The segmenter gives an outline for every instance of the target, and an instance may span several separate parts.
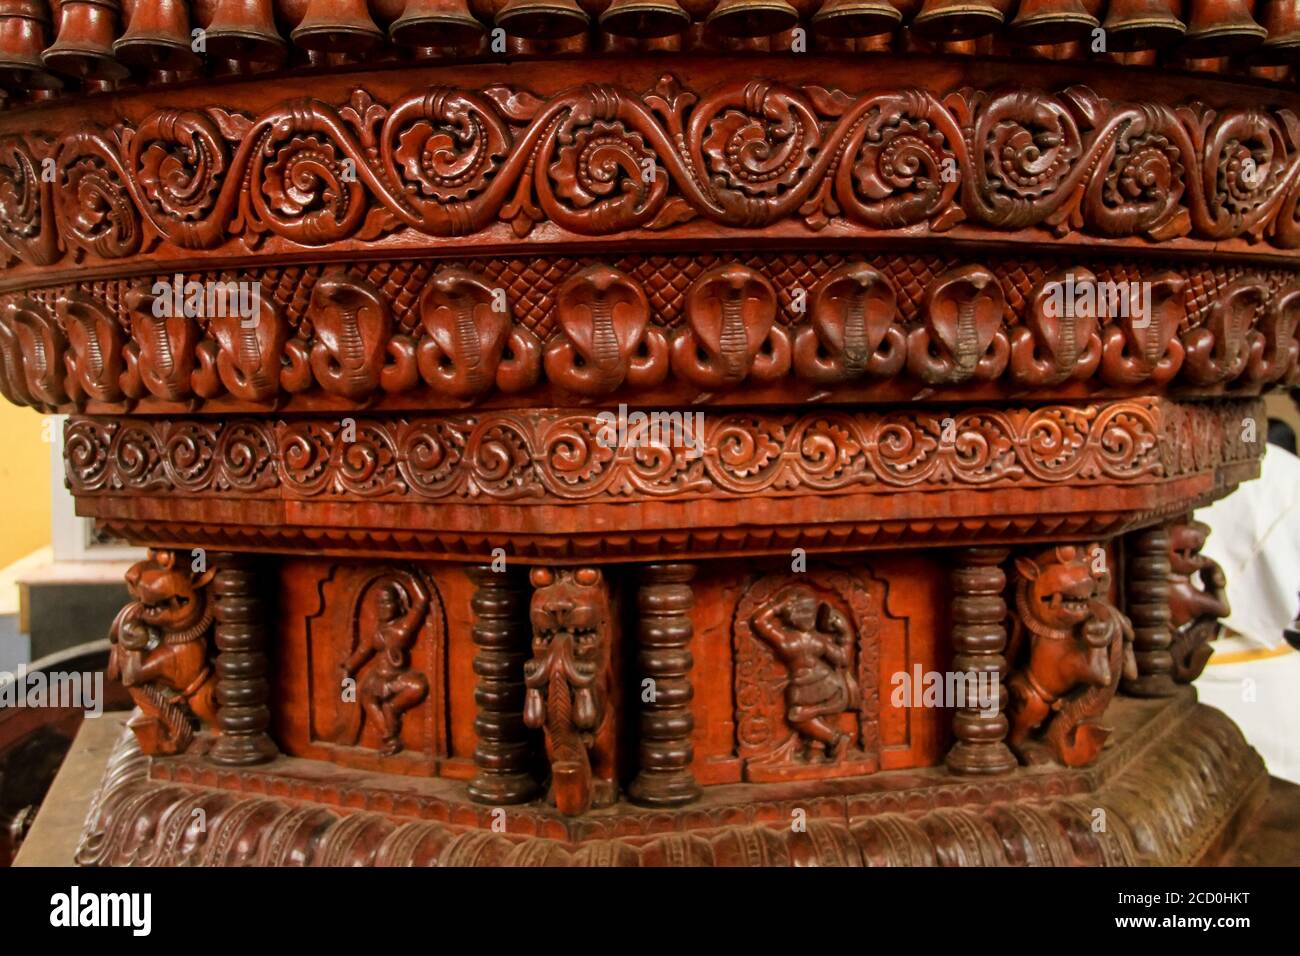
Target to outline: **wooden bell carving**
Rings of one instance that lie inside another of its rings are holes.
[[[496,23],[510,34],[531,39],[560,39],[586,32],[590,19],[584,10],[573,0],[509,0],[496,16]]]
[[[382,45],[384,35],[369,14],[366,0],[310,0],[302,20],[291,33],[292,42],[305,49],[333,53],[363,54]]]
[[[602,29],[612,34],[629,37],[656,38],[674,35],[681,32],[691,25],[691,16],[674,0],[616,0],[600,15],[599,24]]]
[[[0,4],[0,85],[15,87],[23,86],[40,89],[52,89],[60,87],[63,82],[46,70],[41,54],[47,44],[51,24],[49,10],[44,0],[3,0]]]
[[[257,63],[274,63],[283,59],[286,53],[286,45],[276,28],[270,0],[218,0],[211,22],[206,28],[207,53],[215,58]]]
[[[478,40],[485,31],[484,25],[472,15],[465,0],[406,0],[402,14],[389,26],[389,34],[394,43],[404,46],[420,48],[463,45]]]
[[[745,38],[769,36],[789,29],[798,23],[798,12],[785,0],[720,0],[706,19],[706,24],[718,33],[728,37]]]
[[[137,2],[133,8],[127,30],[112,46],[118,60],[131,65],[158,70],[185,70],[197,68],[202,62],[193,51],[187,4],[182,0],[153,0],[153,2]]]
[[[58,20],[58,33],[55,43],[43,52],[42,59],[46,66],[57,72],[85,79],[102,80],[115,80],[124,78],[130,72],[114,57],[113,44],[117,34],[120,3],[116,0],[65,0],[59,5]]]

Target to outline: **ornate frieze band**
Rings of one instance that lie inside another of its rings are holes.
[[[542,410],[415,418],[174,420],[71,418],[65,430],[65,454],[70,485],[77,496],[139,493],[314,499],[544,501],[684,499],[722,495],[773,495],[871,491],[1155,481],[1208,471],[1225,464],[1254,460],[1261,452],[1263,406],[1258,400],[1179,404],[1151,397],[1078,406],[871,413],[829,409],[808,413],[672,413],[622,425],[591,411]]]
[[[555,405],[619,394],[656,395],[654,403],[795,383],[807,390],[841,389],[843,401],[910,398],[912,393],[873,396],[870,390],[891,379],[915,389],[1000,387],[1047,398],[1074,387],[1174,387],[1200,394],[1230,386],[1247,392],[1299,377],[1300,283],[1290,271],[1186,266],[1179,269],[1111,262],[1071,265],[1060,259],[1026,259],[987,266],[939,256],[754,255],[738,259],[715,254],[674,258],[628,255],[609,263],[581,258],[469,260],[462,266],[403,261],[343,267],[269,268],[251,277],[256,297],[220,278],[82,283],[0,297],[0,392],[15,403],[60,410],[175,412],[178,404],[224,412],[252,405],[283,410],[364,407],[383,397],[394,407],[452,407],[504,396],[521,405]]]
[[[470,236],[504,221],[522,238],[541,224],[577,237],[664,233],[693,220],[751,232],[789,221],[814,236],[834,222],[840,235],[947,233],[959,224],[1038,238],[1080,231],[1100,238],[1194,239],[1210,244],[1240,237],[1285,249],[1300,247],[1300,123],[1291,111],[1111,100],[1078,86],[1056,92],[894,89],[854,91],[760,79],[732,80],[707,89],[665,74],[646,91],[595,83],[547,95],[495,85],[476,90],[435,85],[381,102],[362,88],[337,103],[297,96],[256,116],[223,108],[158,109],[136,122],[8,133],[0,142],[0,246],[13,258],[38,266],[89,257],[120,262],[165,241],[180,250],[250,251],[269,235],[312,248],[352,239],[367,244],[399,231],[434,237]]]

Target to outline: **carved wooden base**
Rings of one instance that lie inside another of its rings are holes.
[[[708,788],[700,801],[683,810],[642,810],[625,804],[569,819],[541,802],[510,808],[477,805],[451,781],[402,779],[341,769],[322,763],[283,756],[261,767],[217,768],[194,756],[149,760],[129,733],[117,748],[91,810],[77,858],[82,865],[796,865],[1175,865],[1213,863],[1227,850],[1264,797],[1268,780],[1263,763],[1225,714],[1196,702],[1192,689],[1180,688],[1174,697],[1154,700],[1117,699],[1106,713],[1114,731],[1097,763],[1085,769],[1020,770],[996,779],[957,778],[943,770],[898,771],[810,784],[741,784]]]

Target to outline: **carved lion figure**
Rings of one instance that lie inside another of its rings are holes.
[[[168,550],[150,550],[146,559],[130,567],[125,579],[132,600],[119,612],[110,629],[111,648],[108,672],[110,679],[119,677],[140,710],[129,723],[146,754],[174,754],[187,750],[193,738],[196,720],[216,732],[215,675],[209,659],[209,637],[214,619],[207,587],[216,571],[192,572],[183,556]]]
[[[1105,571],[1097,572],[1084,549],[1068,546],[1052,548],[1033,558],[1017,558],[1016,606],[1007,656],[1012,673],[1007,683],[1010,694],[1008,743],[1025,763],[1042,761],[1044,744],[1057,761],[1068,766],[1084,766],[1096,758],[1110,731],[1099,720],[1117,688],[1121,674],[1137,675],[1131,645],[1133,631],[1126,617],[1107,601],[1109,578]]]
[[[525,664],[525,724],[544,731],[546,751],[551,769],[551,798],[562,813],[575,816],[594,806],[606,806],[616,798],[615,723],[610,698],[614,687],[611,659],[611,612],[609,596],[600,571],[593,568],[563,569],[534,568],[530,577],[535,590],[529,611],[533,630],[532,659]]]

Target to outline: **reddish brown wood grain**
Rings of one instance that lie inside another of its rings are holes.
[[[1066,798],[1104,791],[1102,779],[1019,765],[1096,766],[1151,784],[1131,758],[1140,736],[1224,736],[1179,696],[1222,612],[1221,582],[1198,557],[1186,514],[1258,474],[1265,393],[1300,376],[1300,153],[1283,55],[1296,32],[1282,5],[1091,3],[703,3],[355,2],[69,3],[0,3],[0,259],[0,394],[43,413],[70,413],[63,444],[76,507],[108,533],[162,549],[131,571],[137,585],[113,635],[145,719],[136,723],[147,778],[303,799],[329,834],[334,812],[357,812],[357,837],[326,835],[324,861],[505,860],[614,862],[1121,862],[1142,856],[1118,837],[1030,839],[1087,828]],[[253,315],[170,313],[175,275],[204,284],[239,282],[258,291]],[[992,677],[999,708],[895,698],[900,684],[963,672]],[[1250,789],[1259,767],[1228,747],[1221,766],[1166,773],[1171,788],[1218,776]],[[614,412],[675,416],[693,435],[602,434]],[[249,824],[289,858],[310,856],[279,822]],[[115,797],[83,857],[112,861]],[[962,840],[952,793],[984,813],[980,839]],[[1075,284],[1121,291],[1061,310],[1057,292]],[[198,548],[221,554],[214,580],[178,565]],[[789,52],[797,24],[814,27],[812,52]],[[1087,45],[1099,22],[1116,45],[1095,56]],[[1139,72],[1113,59],[1185,67]],[[205,30],[206,52],[185,41],[192,24]],[[213,604],[213,620],[176,613]]]

